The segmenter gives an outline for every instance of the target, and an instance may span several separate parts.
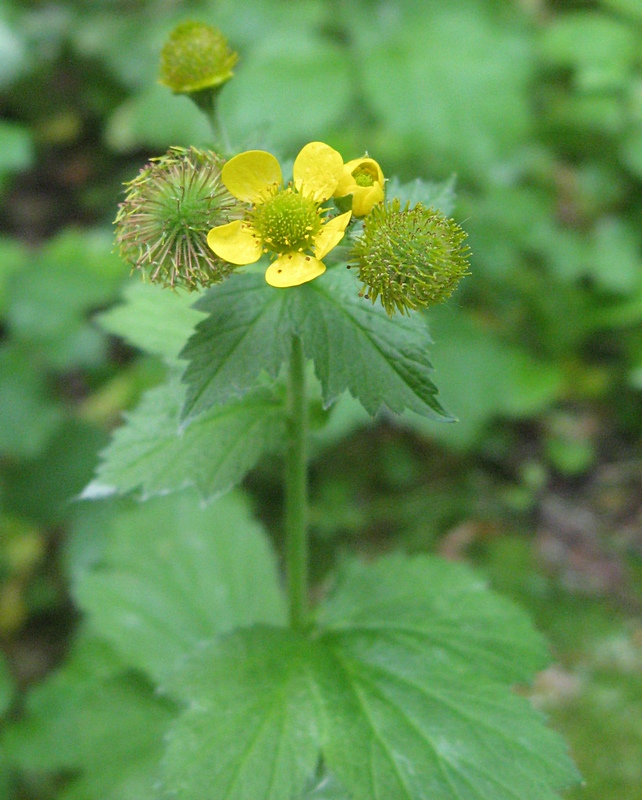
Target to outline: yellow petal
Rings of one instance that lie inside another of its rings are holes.
[[[265,151],[251,150],[240,154],[234,157],[223,166],[221,177],[222,181],[229,191],[238,199],[242,201],[256,204],[261,202],[274,191],[275,187],[280,185],[282,181],[282,173],[277,159],[271,154]]]
[[[331,251],[339,242],[343,238],[345,230],[353,212],[349,211],[332,219],[323,226],[319,234],[315,237],[314,244],[314,253],[317,259],[321,259]]]
[[[362,217],[367,215],[375,205],[381,202],[384,198],[384,191],[382,185],[378,182],[370,187],[358,187],[353,191],[352,212],[356,217]]]
[[[207,241],[209,246],[217,256],[230,263],[240,265],[255,263],[262,255],[262,246],[253,229],[248,224],[241,221],[234,221],[227,224],[213,228],[208,232]]]
[[[276,288],[284,288],[293,287],[315,279],[325,272],[326,267],[321,261],[313,257],[296,252],[280,256],[267,270],[265,276],[267,283]]]
[[[316,203],[321,203],[332,197],[343,170],[343,160],[340,154],[329,146],[321,142],[312,142],[303,147],[299,153],[294,163],[293,170],[294,185],[301,193],[314,199]]]

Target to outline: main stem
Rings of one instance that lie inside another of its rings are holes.
[[[287,586],[290,626],[300,631],[306,627],[308,619],[308,547],[307,524],[307,444],[308,410],[305,382],[305,362],[301,339],[293,336],[289,370],[288,391],[287,444],[285,494],[285,515]]]

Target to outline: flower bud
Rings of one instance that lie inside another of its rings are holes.
[[[204,152],[192,147],[188,149],[173,147],[165,155],[154,159],[129,183],[125,199],[120,205],[116,221],[116,240],[121,257],[134,268],[143,270],[150,280],[172,288],[180,286],[192,290],[219,282],[230,275],[234,266],[217,257],[207,245],[207,232],[214,227],[242,217],[241,204],[230,194],[221,181],[222,158],[212,151]]]
[[[355,242],[351,251],[349,266],[359,268],[359,279],[365,284],[362,293],[374,303],[378,297],[387,313],[392,316],[397,311],[404,313],[440,303],[451,295],[460,279],[468,273],[469,248],[464,243],[467,235],[456,223],[433,208],[426,208],[420,203],[411,209],[407,205],[402,209],[398,199],[388,204],[375,206],[365,219],[363,233]]]
[[[354,217],[363,217],[370,213],[373,207],[384,200],[384,176],[379,164],[373,159],[365,156],[348,162],[343,166],[343,172],[334,193],[334,198],[340,200],[350,196],[352,201],[346,208],[338,201],[337,205],[343,210],[351,210]]]
[[[186,21],[175,27],[161,52],[161,58],[159,82],[178,94],[190,94],[219,87],[233,76],[232,68],[238,60],[238,54],[230,49],[226,39],[217,28],[195,21]]]

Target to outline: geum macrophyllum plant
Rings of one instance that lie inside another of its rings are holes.
[[[134,666],[144,671],[178,707],[158,741],[159,761],[147,760],[147,784],[159,786],[163,797],[194,800],[555,800],[557,791],[578,778],[563,743],[513,685],[528,683],[547,662],[546,647],[521,611],[493,593],[468,568],[426,555],[387,555],[370,564],[346,557],[336,575],[328,577],[311,604],[308,533],[309,361],[326,408],[352,394],[370,414],[412,412],[441,421],[453,421],[437,400],[428,351],[431,344],[424,310],[447,297],[468,268],[465,232],[436,205],[445,201],[441,188],[415,181],[411,206],[404,186],[387,202],[382,168],[369,155],[346,162],[331,146],[315,141],[302,148],[294,163],[292,184],[284,184],[278,161],[269,152],[252,150],[230,158],[211,182],[219,156],[189,158],[190,168],[210,177],[190,184],[213,190],[179,203],[164,179],[134,182],[116,221],[123,255],[164,286],[204,287],[191,310],[180,293],[141,287],[129,294],[128,305],[107,315],[104,325],[168,360],[169,380],[149,393],[116,433],[87,495],[137,491],[144,498],[196,486],[217,520],[211,533],[195,512],[127,564],[128,581],[117,563],[84,582],[78,593],[93,626]],[[283,589],[267,539],[229,499],[215,500],[243,479],[263,452],[284,456]],[[204,237],[222,268],[212,269],[201,252],[196,270],[192,247],[199,253]],[[250,266],[266,255],[271,259],[263,276]]]

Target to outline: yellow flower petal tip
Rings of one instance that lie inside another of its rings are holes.
[[[282,256],[273,263],[266,271],[265,278],[268,284],[276,288],[288,288],[297,286],[313,280],[323,274],[326,269],[325,265],[316,258],[299,253],[292,253]]]
[[[227,224],[215,227],[209,231],[207,238],[208,245],[215,254],[229,263],[237,265],[245,265],[257,262],[263,253],[261,244],[252,228],[246,222],[234,221]]]
[[[385,179],[380,166],[375,160],[367,156],[347,162],[343,167],[342,173],[334,192],[334,197],[339,198],[352,194],[352,212],[355,217],[362,217],[367,215],[375,205],[383,201],[384,197],[384,187]]]
[[[240,154],[234,157],[223,166],[221,178],[224,184],[233,196],[242,201],[254,204],[262,202],[275,192],[282,183],[282,175],[280,166],[277,159],[269,152],[257,150],[252,150]]]
[[[293,170],[293,178],[296,189],[303,194],[311,197],[318,203],[324,202],[332,196],[342,175],[343,169],[343,160],[340,154],[328,145],[321,142],[312,142],[302,148],[294,163]]]

